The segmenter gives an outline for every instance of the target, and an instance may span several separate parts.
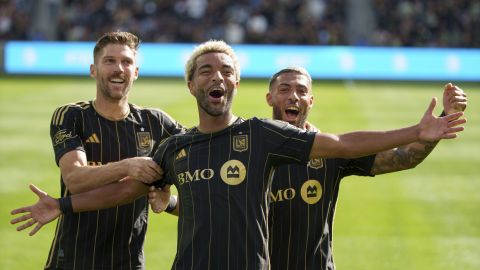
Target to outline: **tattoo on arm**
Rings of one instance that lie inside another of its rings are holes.
[[[431,152],[435,147],[438,142],[417,142],[401,147],[381,152],[376,155],[374,163],[372,168],[371,173],[375,175],[398,171],[413,168],[422,162]]]

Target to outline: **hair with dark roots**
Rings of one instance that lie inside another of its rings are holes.
[[[234,68],[235,74],[237,81],[240,81],[240,65],[235,53],[231,46],[223,41],[217,40],[210,40],[203,43],[196,47],[190,57],[189,57],[185,66],[185,79],[187,83],[192,80],[196,67],[196,62],[197,58],[205,54],[210,53],[223,53],[227,55],[232,58],[234,64]]]

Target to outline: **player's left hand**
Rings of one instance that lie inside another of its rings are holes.
[[[450,114],[462,111],[466,111],[465,110],[467,106],[467,96],[463,90],[457,86],[451,83],[449,83],[445,85],[443,95],[443,105],[445,114]]]
[[[157,213],[161,213],[162,212],[167,208],[171,194],[170,189],[170,185],[166,185],[162,188],[156,188],[153,186],[150,187],[150,190],[148,196],[148,201],[153,212]]]
[[[61,213],[59,208],[59,204],[57,200],[49,196],[49,195],[32,184],[29,186],[32,192],[33,192],[37,195],[39,199],[36,204],[25,207],[18,208],[11,211],[11,215],[14,215],[22,213],[28,213],[16,218],[11,220],[11,224],[16,224],[23,221],[27,221],[16,228],[18,232],[19,231],[23,230],[35,224],[38,224],[30,231],[29,235],[32,236],[33,235],[42,228],[42,226],[50,222],[58,217]]]
[[[433,110],[435,107],[437,100],[436,98],[433,98],[428,108],[420,122],[418,126],[418,140],[428,142],[433,142],[437,141],[441,139],[452,139],[457,137],[457,133],[464,130],[462,124],[466,123],[466,119],[460,118],[463,114],[463,112],[458,112],[441,117],[435,117],[433,114]]]

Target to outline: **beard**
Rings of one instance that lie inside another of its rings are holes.
[[[308,109],[304,111],[300,110],[294,122],[283,120],[283,117],[284,111],[278,107],[273,106],[273,119],[278,120],[282,120],[287,122],[299,128],[304,128],[307,117],[309,112]]]
[[[209,115],[215,117],[223,115],[230,111],[233,99],[234,92],[237,90],[235,88],[233,91],[227,92],[225,93],[222,104],[216,104],[218,105],[211,104],[208,100],[208,96],[207,91],[197,91],[196,98],[198,106]]]
[[[125,84],[121,87],[126,87],[120,91],[110,88],[109,84],[110,79],[120,76],[117,74],[113,74],[113,75],[107,78],[101,78],[103,79],[97,81],[97,87],[100,91],[102,95],[106,98],[110,100],[120,100],[127,96],[132,86],[132,84],[129,78],[125,78]]]

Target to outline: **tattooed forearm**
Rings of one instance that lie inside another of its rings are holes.
[[[377,154],[372,169],[372,174],[376,175],[413,168],[422,162],[431,152],[434,148],[438,142],[418,142],[394,149],[385,151]]]

